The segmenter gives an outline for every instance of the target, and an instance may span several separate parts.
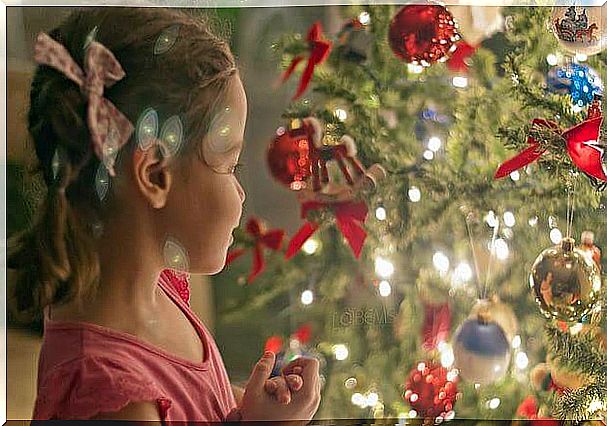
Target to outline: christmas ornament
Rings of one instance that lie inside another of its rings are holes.
[[[482,300],[477,303],[468,319],[456,331],[453,348],[455,359],[455,366],[459,369],[460,375],[463,379],[472,383],[483,384],[489,384],[501,378],[506,374],[510,359],[511,325],[512,320],[509,316],[504,314],[505,310],[494,317],[492,308],[497,306],[494,301]]]
[[[561,136],[565,143],[566,150],[573,163],[581,170],[592,177],[607,182],[607,167],[604,154],[605,148],[603,143],[599,140],[602,117],[598,116],[587,120],[563,132],[556,123],[548,120],[540,119],[534,119],[532,125],[545,128]],[[528,136],[527,142],[530,146],[511,159],[501,164],[495,174],[495,178],[499,179],[508,176],[514,171],[520,169],[533,162],[543,155],[546,150],[532,136]],[[597,94],[594,102],[597,101]]]
[[[578,248],[581,250],[589,257],[594,261],[600,272],[601,268],[601,251],[594,243],[594,233],[591,231],[583,231],[581,237],[581,244]]]
[[[410,373],[405,386],[404,398],[417,413],[417,417],[427,419],[448,419],[454,416],[454,407],[457,397],[457,387],[458,377],[456,372],[430,362],[420,362]]]
[[[389,30],[389,43],[395,55],[406,62],[426,66],[439,61],[445,61],[450,53],[455,49],[454,43],[460,38],[452,15],[445,7],[438,5],[406,5],[393,17]]]
[[[531,421],[524,423],[530,426],[560,426],[561,422],[557,420],[542,416],[540,412],[537,401],[535,397],[530,395],[523,400],[517,409],[516,416],[531,420]],[[517,426],[518,422],[513,424]]]
[[[246,232],[250,238],[248,245],[252,246],[253,250],[253,267],[247,279],[248,284],[252,283],[257,276],[265,270],[265,260],[263,254],[264,247],[275,251],[280,250],[285,233],[284,230],[278,229],[266,230],[265,227],[259,219],[253,217],[248,220],[246,227]],[[229,264],[246,252],[246,248],[239,248],[229,251],[225,264]]]
[[[367,24],[362,22],[360,17],[349,20],[344,26],[338,34],[338,41],[339,45],[338,50],[340,56],[349,61],[357,63],[364,63],[369,57],[370,51],[373,39],[367,28]],[[368,14],[364,15],[368,18]]]
[[[301,120],[293,120],[288,129],[281,127],[277,130],[275,139],[270,145],[267,156],[269,169],[273,176],[281,183],[293,190],[299,190],[307,186],[306,180],[312,175],[310,154],[312,141],[307,130],[303,125]]]
[[[478,47],[478,46],[470,44],[464,40],[462,40],[456,44],[456,48],[454,52],[451,56],[447,61],[447,66],[450,71],[461,73],[465,73],[468,71],[470,59],[475,53]]]
[[[570,95],[575,105],[582,107],[592,102],[595,94],[602,95],[604,86],[600,77],[593,69],[586,65],[575,63],[570,63],[563,66],[557,66],[552,68],[548,73],[546,80],[549,91],[560,94],[566,94]]]
[[[575,241],[571,238],[564,238],[561,244],[544,250],[537,258],[532,267],[529,282],[541,311],[548,318],[554,318],[566,321],[578,321],[585,315],[589,314],[598,299],[601,288],[601,278],[597,265],[583,252],[575,247]]]
[[[359,257],[366,237],[366,233],[363,227],[368,211],[366,203],[356,199],[364,189],[375,188],[379,179],[385,178],[386,172],[378,163],[366,170],[356,157],[356,147],[353,139],[346,135],[342,136],[338,143],[333,145],[324,145],[321,125],[315,118],[306,118],[301,126],[308,135],[309,157],[311,165],[312,183],[312,189],[302,185],[303,189],[299,191],[298,197],[301,204],[301,217],[306,220],[311,211],[331,211],[335,216],[337,226],[348,242],[356,257]],[[321,226],[313,220],[305,223],[291,240],[287,249],[286,258],[289,259],[297,253],[305,242]],[[345,182],[330,182],[327,164],[331,161],[335,161]]]
[[[489,6],[451,5],[449,9],[456,21],[461,36],[464,40],[472,45],[478,45],[484,40],[503,28],[504,20],[502,15],[500,6]]]
[[[554,7],[551,20],[554,34],[562,47],[571,53],[576,54],[594,55],[602,51],[605,47],[606,38],[605,31],[605,10],[601,7],[571,6],[564,6],[562,7]]]
[[[330,41],[323,39],[322,34],[322,28],[320,22],[316,22],[309,29],[306,39],[308,43],[308,61],[300,80],[300,82],[296,92],[292,99],[295,100],[301,96],[306,90],[310,82],[314,72],[315,67],[325,61],[329,54],[332,46]],[[294,58],[282,77],[282,83],[287,81],[299,63],[305,58],[302,54]]]

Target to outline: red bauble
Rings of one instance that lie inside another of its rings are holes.
[[[312,142],[309,138],[308,134],[303,126],[295,129],[288,129],[281,127],[277,130],[275,138],[271,144],[268,151],[268,164],[271,174],[280,182],[293,190],[299,190],[306,187],[306,181],[312,174],[311,168],[310,151]]]
[[[427,66],[438,61],[444,61],[454,49],[454,43],[460,39],[453,16],[445,7],[438,5],[406,5],[394,17],[390,25],[389,34],[389,42],[392,49],[397,56],[407,62]]]
[[[454,370],[448,370],[440,365],[421,362],[411,371],[405,387],[404,399],[417,413],[417,417],[427,419],[435,419],[439,417],[446,419],[452,418],[455,414],[453,409],[457,398],[457,383],[458,379],[457,374]]]

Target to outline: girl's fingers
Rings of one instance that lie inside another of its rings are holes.
[[[290,403],[291,399],[291,393],[284,377],[278,376],[270,379],[266,382],[265,389],[269,394],[274,396],[275,400],[282,404],[286,404]]]
[[[286,375],[286,380],[289,387],[291,391],[297,391],[301,389],[303,385],[303,380],[299,375],[295,374],[291,374],[287,376]]]

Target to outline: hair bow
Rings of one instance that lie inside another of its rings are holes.
[[[84,61],[84,70],[77,64],[65,47],[45,33],[39,33],[36,39],[34,59],[37,63],[50,66],[61,72],[69,79],[76,83],[88,98],[87,121],[95,154],[104,164],[111,176],[115,176],[114,165],[119,149],[127,143],[134,129],[128,118],[119,111],[108,99],[103,97],[104,87],[110,87],[125,76],[125,72],[111,51],[98,42],[94,41],[87,45]]]

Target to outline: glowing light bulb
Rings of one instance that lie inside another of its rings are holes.
[[[498,238],[500,239],[495,240],[494,247],[494,251],[496,255],[497,258],[502,261],[507,259],[509,255],[509,250],[508,245],[504,239]]]
[[[412,409],[408,412],[408,417],[411,418],[416,418],[418,414],[416,410]]]
[[[587,60],[587,55],[582,53],[576,53],[575,57],[578,62],[583,62]]]
[[[512,181],[516,182],[520,180],[520,172],[518,171],[512,171],[514,172],[510,173],[510,177],[512,180]]]
[[[340,361],[346,360],[349,354],[348,348],[343,344],[337,344],[333,346],[333,351],[336,359]]]
[[[347,118],[348,116],[346,111],[345,110],[340,108],[336,108],[334,111],[334,116],[340,121],[344,122]]]
[[[386,219],[386,215],[387,217],[386,211],[384,207],[378,207],[375,212],[376,218],[381,221],[387,220]]]
[[[320,244],[319,241],[313,238],[310,238],[303,244],[302,249],[306,254],[311,255],[315,253],[318,249]]]
[[[512,341],[512,348],[517,349],[521,346],[522,340],[520,335],[515,335]]]
[[[550,232],[550,234],[549,234],[551,242],[556,245],[560,243],[562,240],[562,235],[561,231],[557,228],[553,228]]]
[[[420,201],[421,199],[421,192],[419,188],[415,186],[412,186],[408,191],[408,196],[410,200],[411,201],[415,203]]]
[[[428,149],[434,152],[438,152],[442,146],[442,142],[440,138],[435,136],[432,137],[428,139]]]
[[[493,210],[490,210],[487,214],[484,219],[487,224],[492,228],[498,227],[499,223],[499,222]]]
[[[528,356],[527,356],[525,352],[518,352],[516,356],[515,363],[518,369],[524,369],[528,366],[529,362]]]
[[[443,253],[439,251],[440,252],[436,252],[433,256],[433,264],[436,269],[441,273],[444,274],[449,270],[450,262],[447,256]]]
[[[351,398],[351,401],[354,405],[361,406],[365,403],[365,399],[363,395],[362,394],[357,392],[358,393],[354,393]]]
[[[512,227],[515,225],[516,221],[515,217],[513,213],[509,211],[506,211],[503,216],[504,222],[504,224],[508,227]]]
[[[363,25],[368,25],[370,21],[370,17],[369,13],[365,11],[366,12],[361,12],[358,17],[359,22]]]
[[[367,396],[366,403],[369,406],[374,406],[378,403],[379,399],[379,395],[378,394],[374,392],[370,392]]]
[[[528,221],[529,226],[534,227],[537,225],[539,218],[536,216],[532,216]]]
[[[453,76],[452,82],[453,86],[459,88],[466,88],[468,85],[468,80],[466,77],[462,76],[455,76],[454,78]]]
[[[375,268],[376,274],[383,278],[389,278],[394,272],[394,268],[393,264],[389,261],[381,257],[377,257],[375,261]]]
[[[379,292],[382,297],[388,297],[391,293],[391,286],[389,282],[385,280],[384,280],[379,283]]]
[[[408,72],[412,74],[419,74],[423,72],[424,68],[424,67],[418,64],[414,64],[410,63],[407,65]]]
[[[423,154],[424,159],[428,160],[429,161],[433,160],[434,156],[434,152],[430,150],[425,150]]]
[[[445,345],[443,349],[440,352],[440,359],[441,365],[445,368],[450,368],[454,363],[455,359],[453,350],[451,346],[449,345]]]
[[[488,403],[488,407],[491,409],[497,409],[501,403],[501,400],[498,398],[492,398]]]
[[[310,305],[313,301],[314,297],[313,292],[310,290],[306,290],[302,292],[301,296],[301,300],[302,304],[306,305]]]
[[[558,61],[558,59],[557,55],[551,53],[547,55],[546,60],[549,65],[553,66],[557,65]]]

